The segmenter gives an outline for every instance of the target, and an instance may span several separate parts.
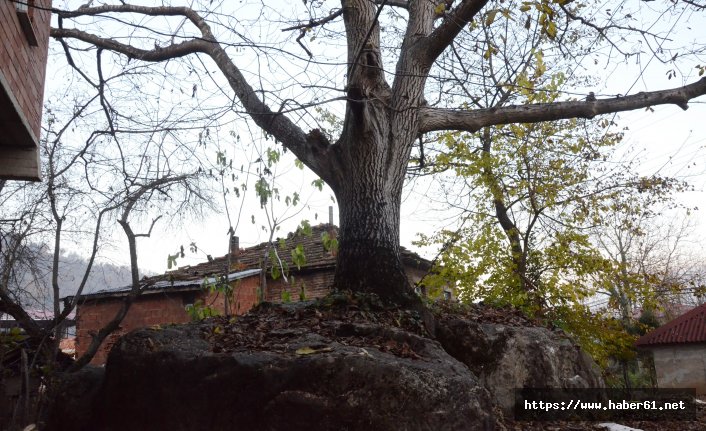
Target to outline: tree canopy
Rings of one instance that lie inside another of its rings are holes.
[[[337,2],[268,3],[192,2],[188,5],[141,6],[123,2],[56,9],[57,23],[50,35],[61,43],[70,65],[94,88],[106,117],[106,128],[114,133],[156,128],[162,112],[177,113],[185,120],[216,126],[241,117],[283,146],[329,185],[336,195],[340,212],[340,247],[335,282],[337,288],[375,292],[396,303],[414,302],[399,257],[400,200],[408,165],[424,136],[449,130],[481,135],[486,127],[595,117],[604,114],[671,104],[687,109],[690,101],[706,93],[704,66],[698,61],[705,47],[700,41],[676,47],[669,35],[705,9],[696,2],[672,2],[654,5],[639,1],[626,2],[611,10],[599,4],[561,0],[511,1],[466,0],[454,1],[348,0]],[[548,83],[546,70],[590,70],[594,62],[617,62],[646,55],[672,67],[669,77],[682,81],[671,88],[616,95],[596,94],[580,84],[561,88],[557,98],[539,98]],[[325,104],[344,119],[339,134],[332,137],[320,123],[317,108]]]

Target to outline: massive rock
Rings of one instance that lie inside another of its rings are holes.
[[[493,394],[496,402],[505,414],[511,416],[514,408],[514,390],[518,388],[596,388],[605,386],[600,371],[592,359],[564,334],[541,327],[514,326],[494,323],[481,323],[457,317],[439,319],[437,323],[436,336],[446,351],[466,365]]]
[[[104,377],[100,383],[92,372],[93,390],[71,378],[58,392],[69,395],[77,384],[88,408],[78,409],[71,403],[54,402],[48,430],[147,430],[158,429],[181,430],[437,430],[485,430],[502,429],[499,405],[509,413],[511,388],[522,386],[591,386],[601,381],[589,360],[565,337],[543,328],[511,326],[502,323],[480,324],[465,317],[444,315],[437,320],[436,340],[424,334],[420,317],[409,311],[373,311],[357,308],[328,312],[312,305],[265,307],[235,320],[218,319],[201,323],[139,330],[124,336],[111,350]],[[82,416],[74,413],[69,427],[61,418],[68,408],[88,413]]]

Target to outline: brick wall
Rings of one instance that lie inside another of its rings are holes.
[[[289,278],[289,283],[287,283],[281,278],[274,280],[268,280],[267,287],[267,295],[266,300],[272,302],[281,302],[284,289],[288,292],[292,302],[298,302],[300,298],[300,293],[303,288],[306,300],[320,298],[329,293],[331,284],[333,284],[334,274],[331,269],[323,269],[325,270],[311,271],[301,274],[297,274]]]
[[[0,61],[0,72],[4,77],[28,124],[37,140],[40,134],[44,86],[48,48],[50,11],[35,8],[31,10],[34,31],[38,42],[38,46],[30,46],[18,19],[14,3],[7,0],[0,0]],[[51,8],[51,0],[35,0],[35,4],[41,8]]]
[[[135,300],[126,316],[117,330],[106,339],[91,363],[96,365],[105,363],[108,352],[119,337],[134,329],[167,323],[183,323],[191,320],[185,310],[184,295],[179,293],[173,294],[156,293],[143,295]],[[85,353],[92,339],[91,334],[96,333],[108,323],[115,315],[122,304],[122,298],[103,298],[99,300],[87,301],[78,307],[76,319],[76,350],[79,357]]]
[[[200,298],[206,304],[222,313],[225,311],[225,300],[222,294],[215,292],[209,293],[198,291],[168,293],[164,292],[143,294],[135,300],[117,330],[108,336],[90,364],[100,365],[105,363],[110,349],[120,337],[130,331],[140,328],[173,323],[183,323],[190,322],[191,318],[185,309],[187,304],[192,304]],[[91,334],[96,333],[108,323],[116,314],[122,303],[122,298],[103,298],[96,300],[89,300],[79,305],[76,317],[76,350],[78,358],[85,353],[92,340]],[[234,282],[234,301],[230,304],[231,314],[243,314],[250,310],[257,302],[257,294],[258,278],[256,276]]]
[[[258,276],[252,276],[247,278],[235,281],[232,285],[233,289],[233,295],[229,303],[230,314],[235,315],[245,314],[258,303],[258,289],[259,283]],[[222,313],[225,311],[225,298],[223,294],[215,292],[206,295],[205,303]]]

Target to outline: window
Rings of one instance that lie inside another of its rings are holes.
[[[15,5],[20,25],[28,41],[31,46],[39,46],[33,25],[33,21],[35,8],[35,0],[16,0]]]
[[[191,305],[192,307],[194,303],[195,303],[197,298],[196,299],[197,293],[195,292],[186,292],[182,294],[182,303],[185,307]]]

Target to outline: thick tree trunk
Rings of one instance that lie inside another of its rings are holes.
[[[401,196],[406,167],[407,153],[414,138],[411,132],[414,128],[401,124],[410,124],[411,119],[391,114],[388,105],[378,99],[366,99],[350,103],[342,136],[338,144],[338,157],[344,162],[333,187],[338,200],[340,213],[339,250],[335,280],[336,289],[369,292],[374,292],[387,301],[404,305],[418,301],[412,290],[401,262],[399,241]]]
[[[361,173],[361,178],[351,180],[351,184],[338,194],[340,214],[340,245],[335,278],[335,285],[337,289],[376,293],[386,301],[402,304],[414,303],[414,295],[400,259],[399,236],[400,193],[395,196],[353,186],[358,182],[364,180],[365,174]]]
[[[372,2],[362,1],[347,1],[342,3],[344,19],[348,36],[348,59],[349,63],[347,93],[348,103],[341,137],[333,147],[337,169],[331,176],[329,183],[338,198],[340,213],[340,245],[334,284],[337,289],[376,293],[385,301],[405,306],[415,306],[422,303],[412,290],[401,261],[399,241],[401,194],[412,145],[417,138],[419,126],[418,107],[422,104],[424,83],[428,67],[410,54],[401,55],[397,68],[398,78],[391,87],[386,80],[380,49],[379,27],[377,21],[381,9]],[[421,35],[429,33],[431,20],[427,29],[415,25],[413,33]],[[425,7],[425,13],[431,14],[433,7]]]

